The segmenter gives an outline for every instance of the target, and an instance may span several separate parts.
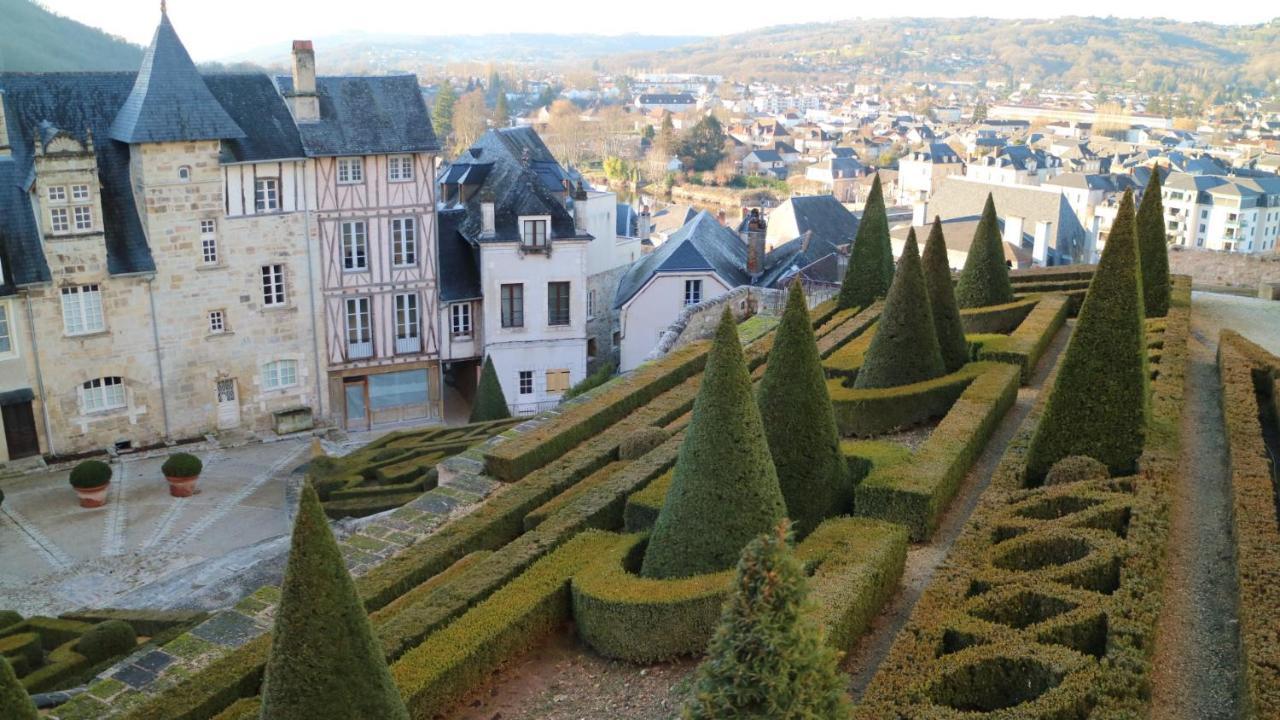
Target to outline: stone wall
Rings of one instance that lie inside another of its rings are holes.
[[[1280,254],[1247,254],[1187,248],[1179,246],[1172,246],[1169,253],[1170,271],[1174,274],[1184,274],[1192,277],[1194,285],[1236,287],[1257,290],[1262,282],[1280,282]]]
[[[645,360],[659,359],[670,351],[695,341],[713,336],[724,309],[727,304],[736,321],[741,321],[758,313],[777,314],[785,297],[782,291],[741,285],[727,293],[686,308],[663,334],[657,346]]]
[[[618,314],[613,305],[620,279],[631,266],[625,265],[592,275],[587,278],[587,291],[594,294],[593,311],[588,317],[586,327],[588,340],[595,340],[595,353],[593,358],[589,358],[586,372],[591,373],[603,364],[612,363],[616,368],[620,362],[619,349],[614,342],[614,333],[618,328]]]

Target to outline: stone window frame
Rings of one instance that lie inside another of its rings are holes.
[[[282,358],[267,362],[262,365],[262,387],[264,391],[273,391],[284,390],[299,386],[299,362],[293,358]]]
[[[210,335],[219,335],[226,334],[230,332],[227,320],[226,310],[222,309],[215,309],[208,312],[208,321],[209,325],[208,330]]]
[[[284,307],[288,305],[288,297],[286,273],[286,266],[281,263],[274,263],[261,266],[260,275],[262,286],[264,308]]]
[[[128,401],[125,384],[121,376],[103,376],[82,382],[78,389],[78,404],[82,414],[89,414],[106,413],[122,409],[127,407]]]
[[[52,207],[50,210],[50,228],[52,233],[70,233],[71,223],[70,211],[68,207]]]
[[[181,165],[177,171],[178,181],[184,183],[190,182],[191,178],[191,167],[187,165]]]
[[[17,345],[15,341],[10,311],[10,304],[6,301],[0,301],[0,358],[9,359],[17,356],[18,352]]]
[[[61,288],[60,294],[64,334],[70,337],[98,334],[106,331],[105,316],[103,309],[101,286],[95,283],[69,286]]]
[[[76,231],[80,232],[91,231],[94,225],[92,206],[86,205],[77,205],[73,207],[73,221]]]

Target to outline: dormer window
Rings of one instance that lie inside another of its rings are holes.
[[[339,158],[337,170],[339,184],[354,184],[363,182],[363,158],[357,157],[351,158]]]
[[[545,248],[547,244],[548,234],[549,218],[543,217],[521,217],[521,241],[524,246],[535,248]]]
[[[178,177],[181,182],[187,182],[190,180],[191,172],[191,168],[188,166],[180,166],[178,169]]]

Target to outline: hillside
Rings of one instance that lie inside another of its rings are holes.
[[[51,12],[29,0],[0,0],[0,17],[4,18],[3,30],[0,34],[0,71],[137,70],[142,56],[142,48],[117,37]]]
[[[1280,74],[1280,18],[1264,25],[1230,26],[1167,20],[1069,17],[1055,20],[907,19],[860,20],[775,27],[701,41],[668,52],[623,54],[610,59],[607,66],[618,71],[652,69],[720,74],[737,80],[762,79],[785,82],[819,78],[829,82],[870,79],[881,73],[893,78],[1031,83],[1040,86],[1057,84],[1072,85],[1084,79],[1107,83],[1134,82],[1139,89],[1150,91],[1202,93],[1238,85],[1247,90],[1262,90]]]

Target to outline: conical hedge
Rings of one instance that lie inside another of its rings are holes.
[[[724,605],[718,627],[708,647],[708,656],[697,670],[694,694],[682,710],[684,720],[768,719],[773,720],[843,720],[852,717],[852,703],[845,689],[848,680],[838,669],[839,654],[826,642],[810,611],[804,569],[790,548],[785,524],[751,542],[739,560],[732,593]]]
[[[1148,376],[1140,263],[1135,226],[1134,204],[1131,191],[1126,191],[1084,302],[1054,386],[1028,451],[1027,477],[1034,482],[1043,478],[1053,464],[1067,456],[1080,455],[1094,458],[1107,465],[1114,476],[1134,473],[1143,446],[1147,401]]]
[[[785,505],[733,319],[726,308],[716,332],[690,422],[674,468],[671,486],[656,521],[642,562],[642,575],[653,578],[677,578],[726,570],[733,567],[743,547],[756,536],[775,526],[785,515]]]
[[[308,483],[303,486],[276,617],[271,652],[266,666],[260,717],[264,720],[315,720],[319,718],[379,718],[408,720],[409,714],[392,679],[382,649],[374,637],[371,626],[313,487]]]
[[[880,179],[876,174],[851,250],[850,258],[837,303],[840,308],[866,307],[876,300],[886,295],[893,278],[894,271],[887,216]]]
[[[968,361],[968,347],[956,299],[948,255],[940,218],[935,217],[922,257],[923,272],[937,339],[946,372],[950,373],[960,369]]]
[[[1144,306],[1147,317],[1162,317],[1168,314],[1171,290],[1168,254],[1163,203],[1161,195],[1161,183],[1158,167],[1152,167],[1150,179],[1137,212],[1136,222],[1143,282]]]
[[[0,655],[0,718],[7,720],[38,720],[39,716],[36,708],[30,697],[17,678],[7,659]]]
[[[847,465],[839,449],[839,435],[801,283],[793,281],[758,393],[760,411],[769,447],[788,514],[798,536],[804,537],[824,519],[848,511],[853,491],[847,480]]]
[[[492,357],[486,356],[469,420],[472,423],[504,419],[510,417],[510,412],[492,361]]]
[[[1000,228],[992,196],[989,193],[964,266],[955,290],[956,299],[960,308],[969,308],[1003,304],[1014,300],[1006,262]]]
[[[878,388],[895,387],[940,377],[946,373],[937,339],[914,229],[909,232],[894,280],[872,339],[854,383],[855,388]]]

